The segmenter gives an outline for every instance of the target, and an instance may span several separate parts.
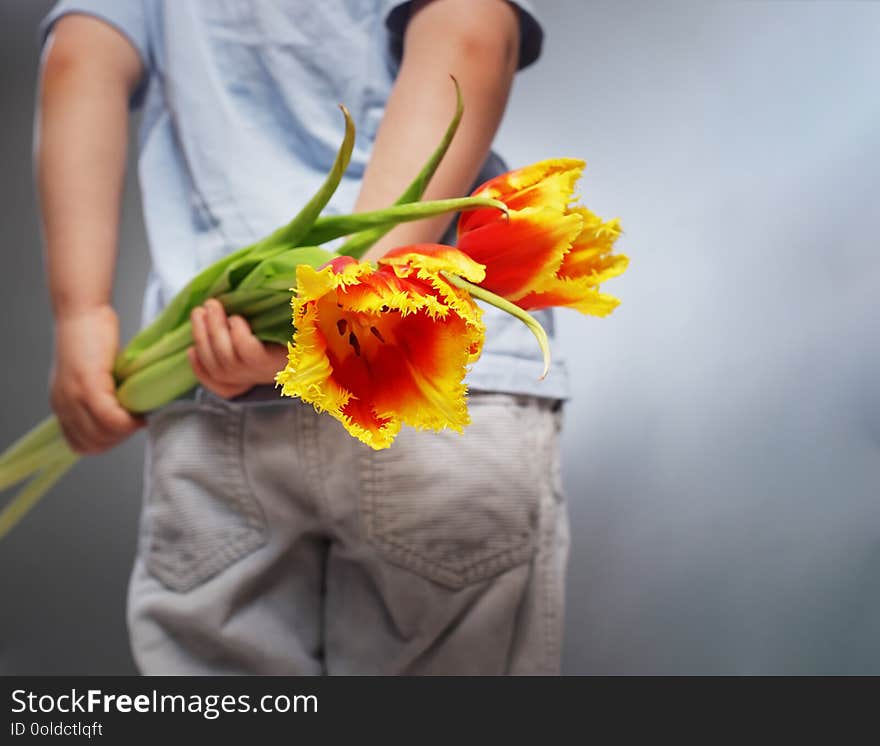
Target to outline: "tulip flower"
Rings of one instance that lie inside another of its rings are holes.
[[[283,395],[298,397],[339,420],[349,433],[374,449],[388,448],[403,424],[422,429],[461,431],[469,422],[464,381],[467,366],[480,355],[484,334],[480,311],[467,292],[450,284],[441,273],[446,271],[476,283],[484,278],[484,268],[456,249],[436,244],[394,250],[378,261],[378,267],[347,257],[337,257],[318,270],[306,265],[299,266],[292,304],[295,329],[287,366],[276,378]]]
[[[617,299],[598,290],[601,283],[622,273],[627,267],[628,257],[613,253],[613,246],[621,231],[618,220],[604,221],[582,205],[571,206],[574,188],[584,168],[584,161],[572,159],[557,159],[544,161],[493,178],[474,191],[473,196],[489,197],[507,204],[508,214],[480,209],[462,214],[458,226],[458,248],[486,267],[486,277],[481,286],[528,311],[554,306],[568,306],[586,314],[606,316],[619,304]]]

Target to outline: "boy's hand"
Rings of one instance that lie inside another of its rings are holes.
[[[116,445],[143,425],[143,419],[134,416],[122,407],[117,400],[112,369],[118,346],[119,328],[117,316],[111,307],[105,305],[58,317],[56,323],[55,358],[50,379],[50,404],[58,419],[67,442],[74,451],[81,454],[99,453]]]
[[[195,308],[191,314],[194,345],[188,352],[190,363],[195,374],[204,387],[223,398],[232,398],[245,392],[255,385],[273,383],[276,373],[285,367],[288,352],[282,345],[262,343],[252,332],[246,320],[239,316],[228,317],[221,303],[211,298],[203,306]]]

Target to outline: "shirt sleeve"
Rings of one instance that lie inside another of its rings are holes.
[[[140,57],[144,71],[144,75],[132,95],[130,102],[131,108],[137,108],[141,103],[152,68],[145,0],[59,0],[42,21],[39,28],[39,36],[40,46],[44,45],[55,24],[63,17],[70,14],[84,14],[100,20],[117,30],[131,45]]]
[[[517,69],[520,70],[530,65],[538,59],[541,53],[544,35],[543,29],[530,2],[526,0],[507,0],[515,8],[519,16],[520,28],[520,37],[519,56]],[[411,0],[385,0],[384,4],[385,24],[390,36],[391,53],[395,63],[399,63],[402,56],[403,38],[410,11]]]

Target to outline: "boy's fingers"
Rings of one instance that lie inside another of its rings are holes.
[[[187,353],[192,369],[199,381],[204,387],[216,392],[217,388],[225,385],[217,379],[201,360],[197,352],[194,348],[190,348]]]
[[[246,365],[253,365],[262,361],[264,357],[264,349],[263,344],[252,332],[247,322],[241,316],[233,316],[229,320],[230,335],[237,355],[240,361]]]
[[[190,348],[187,354],[194,373],[204,387],[210,391],[224,398],[229,398],[240,392],[238,387],[219,381],[209,372],[201,362],[194,349]]]
[[[271,364],[279,370],[283,368],[287,364],[289,352],[287,348],[281,344],[269,343],[264,346],[264,353]]]
[[[204,365],[201,361],[196,347],[192,347],[187,350],[187,356],[194,373],[201,383],[210,378]]]
[[[85,406],[81,406],[70,412],[66,422],[66,431],[71,434],[70,442],[73,449],[79,453],[89,453],[103,448],[108,441],[108,437],[99,427]]]
[[[221,369],[227,370],[236,368],[237,360],[230,333],[228,319],[221,303],[213,298],[205,302],[206,317],[205,319],[208,338],[215,358]]]
[[[82,453],[84,448],[84,434],[79,426],[79,417],[76,404],[72,398],[66,399],[59,395],[53,395],[50,400],[51,407],[57,418],[64,437],[71,449],[78,453]]]
[[[194,353],[203,369],[206,370],[217,370],[219,366],[214,356],[207,329],[206,322],[206,312],[204,308],[199,307],[194,309],[191,314],[191,318],[194,347]],[[192,362],[192,354],[190,358]]]
[[[288,350],[284,347],[278,344],[270,343],[263,346],[263,355],[264,361],[262,364],[265,371],[270,374],[273,381],[278,372],[284,369],[288,361]]]
[[[287,361],[288,350],[284,346],[277,344],[268,344],[261,341],[251,330],[245,319],[238,317],[230,317],[230,331],[239,357],[253,375],[268,376],[264,383],[269,382],[279,370],[283,369]]]
[[[113,395],[102,393],[96,397],[91,406],[91,410],[96,419],[105,431],[109,431],[109,434],[115,437],[126,436],[142,427],[143,421],[133,416],[120,405]]]
[[[70,449],[79,454],[84,453],[85,447],[75,429],[68,424],[60,420],[59,421],[62,433]]]

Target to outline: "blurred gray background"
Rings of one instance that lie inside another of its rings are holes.
[[[606,217],[620,215],[626,232],[619,246],[633,259],[629,273],[605,287],[624,301],[608,321],[560,313],[561,339],[576,384],[563,444],[573,532],[564,668],[572,674],[880,674],[880,345],[878,341],[880,145],[880,4],[837,2],[600,2],[545,0],[539,3],[548,37],[542,61],[520,76],[497,145],[513,166],[550,156],[579,156],[589,161],[581,191],[587,204]],[[0,544],[0,673],[133,673],[124,622],[125,591],[135,540],[143,441],[139,436],[121,448],[83,462],[7,540]],[[37,65],[36,26],[51,0],[0,0],[0,194],[3,267],[0,271],[1,445],[5,445],[45,414],[51,334],[31,173],[31,128]],[[126,197],[116,299],[126,338],[136,330],[147,255],[133,170]]]

